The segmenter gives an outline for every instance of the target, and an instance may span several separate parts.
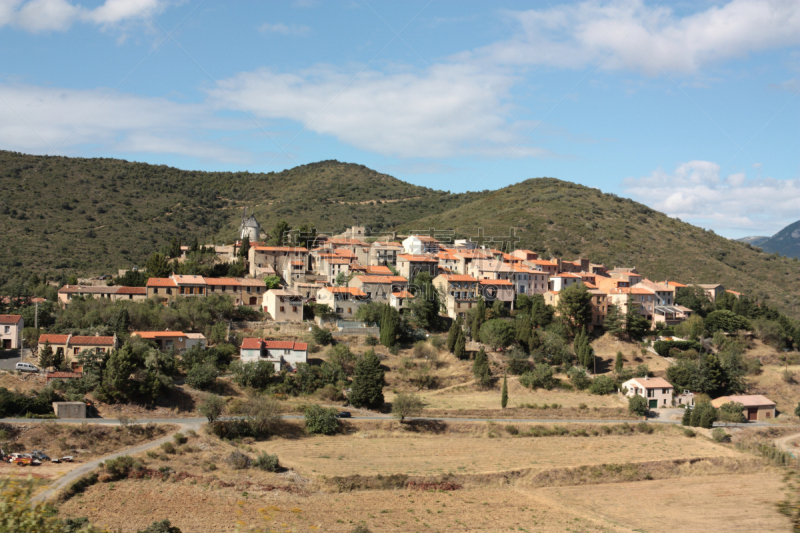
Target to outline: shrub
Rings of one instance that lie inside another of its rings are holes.
[[[724,442],[728,437],[728,435],[723,428],[714,428],[711,433],[713,440],[717,442]]]
[[[321,399],[329,401],[340,401],[344,399],[342,392],[338,389],[334,385],[329,383],[322,388],[317,391],[317,394]]]
[[[253,466],[262,470],[272,472],[276,472],[280,470],[279,460],[277,455],[273,454],[267,454],[266,452],[262,452],[253,462]]]
[[[165,520],[154,522],[144,530],[140,530],[136,533],[181,533],[181,531],[178,527],[172,526],[169,520],[165,518]]]
[[[109,474],[113,480],[116,480],[126,478],[131,471],[141,468],[141,464],[128,455],[124,455],[116,458],[105,461],[103,465],[105,472]]]
[[[313,434],[318,434],[331,435],[337,432],[339,427],[339,421],[337,417],[338,410],[334,408],[327,408],[316,405],[311,405],[306,408],[304,414],[306,431]]]
[[[175,444],[176,445],[180,445],[184,444],[189,440],[180,432],[173,435],[173,440]]]
[[[651,375],[651,371],[650,373],[649,368],[646,364],[641,364],[636,367],[636,368],[634,372],[635,377],[640,377],[642,378],[647,377]]]
[[[430,341],[432,346],[437,350],[441,350],[445,347],[446,343],[446,341],[443,337],[437,336],[433,336],[435,337],[431,337]]]
[[[365,344],[369,346],[375,346],[379,344],[379,339],[373,335],[371,334],[370,334],[366,336],[365,340]]]
[[[644,422],[640,422],[640,423],[636,425],[636,430],[640,433],[652,434],[654,431],[654,427]]]
[[[175,448],[172,442],[166,442],[161,444],[161,447],[164,452],[170,454],[174,454],[175,452]]]
[[[692,438],[696,436],[696,432],[691,429],[688,428],[684,429],[684,435],[687,437]]]
[[[701,427],[709,429],[713,427],[713,423],[717,418],[717,411],[708,401],[696,401],[696,406],[692,409],[687,409],[682,420],[682,424],[686,426]]]
[[[223,414],[225,407],[225,400],[219,396],[210,394],[205,396],[205,397],[198,407],[198,412],[207,418],[210,423],[212,423]]]
[[[211,364],[205,363],[192,367],[188,372],[186,378],[186,382],[191,388],[199,390],[207,390],[211,388],[216,384],[217,370],[215,366]]]
[[[647,401],[644,397],[637,395],[629,398],[628,403],[628,409],[630,413],[639,416],[645,416],[649,410]]]
[[[589,389],[592,394],[604,395],[613,393],[616,389],[616,385],[614,381],[610,376],[600,375],[593,379]]]
[[[586,373],[585,369],[575,366],[569,370],[568,375],[570,381],[575,388],[579,390],[584,390],[590,386],[591,382]]]
[[[743,404],[734,402],[727,402],[720,407],[718,415],[718,419],[722,422],[733,423],[743,423],[747,421],[743,413],[744,409]]]
[[[703,350],[700,343],[693,341],[656,341],[653,345],[654,350],[663,357],[669,357],[671,348],[676,348],[682,351],[692,349],[699,351]]]
[[[231,467],[238,470],[248,468],[252,465],[252,461],[250,457],[238,451],[234,451],[226,458],[226,462],[231,465]]]
[[[515,426],[510,424],[505,427],[505,428],[507,432],[511,435],[518,435],[519,433],[519,429]]]
[[[247,362],[235,361],[230,366],[234,381],[239,385],[245,387],[251,387],[257,389],[263,389],[269,385],[274,373],[274,367],[273,363],[267,361]]]
[[[553,376],[553,371],[551,367],[545,363],[535,364],[534,370],[531,372],[527,372],[520,377],[519,380],[520,384],[528,388],[536,389],[537,388],[543,388],[550,390],[554,387],[556,382]]]
[[[316,325],[313,325],[311,334],[313,341],[320,345],[328,345],[333,343],[333,337],[331,332]]]

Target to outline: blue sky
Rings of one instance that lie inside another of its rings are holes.
[[[800,216],[800,2],[743,0],[658,3],[642,0],[572,2],[362,1],[221,2],[213,0],[0,0],[0,148],[30,153],[122,158],[190,169],[272,171],[329,158],[362,164],[412,183],[449,191],[494,189],[533,177],[557,177],[633,198],[662,211],[730,237],[773,234]]]

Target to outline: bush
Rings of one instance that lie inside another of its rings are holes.
[[[570,381],[574,387],[578,390],[584,390],[590,386],[591,382],[586,373],[585,369],[575,366],[569,370],[568,375]]]
[[[705,401],[700,402],[696,400],[696,404],[694,408],[686,410],[682,419],[682,424],[686,426],[701,427],[711,429],[718,416],[717,411],[709,402]]]
[[[649,410],[647,401],[644,397],[637,395],[629,398],[628,405],[628,409],[630,413],[639,416],[645,416]]]
[[[226,462],[231,465],[231,467],[238,470],[248,468],[252,465],[252,461],[250,457],[238,451],[234,451],[226,458]]]
[[[529,355],[517,348],[513,348],[508,354],[507,359],[507,372],[513,375],[521,375],[531,370],[531,361]]]
[[[317,394],[321,399],[329,401],[342,401],[344,398],[344,396],[340,390],[334,385],[329,383],[322,388],[317,391]]]
[[[406,417],[419,415],[422,411],[424,405],[421,399],[413,394],[401,393],[397,395],[392,403],[392,415],[402,423]]]
[[[105,461],[103,465],[105,472],[109,474],[113,480],[125,479],[131,471],[140,469],[142,465],[131,457],[127,455],[123,455],[116,458]]]
[[[727,402],[720,407],[718,415],[718,419],[722,422],[733,423],[743,423],[747,421],[743,413],[744,409],[743,404],[734,402]]]
[[[327,408],[316,405],[307,406],[304,413],[306,431],[313,434],[318,434],[331,435],[337,432],[339,428],[339,421],[337,417],[338,411],[334,408]]]
[[[684,429],[684,435],[687,437],[692,438],[696,436],[696,432],[691,429],[688,428]]]
[[[210,394],[205,396],[205,397],[198,407],[198,412],[207,418],[210,423],[212,423],[224,413],[226,403],[224,399],[216,395]]]
[[[199,390],[207,390],[211,388],[216,384],[217,372],[217,368],[213,365],[206,363],[192,367],[188,372],[185,381],[191,388]]]
[[[161,447],[164,452],[168,454],[174,454],[175,452],[175,448],[172,442],[166,442],[161,444]]]
[[[553,371],[551,367],[545,363],[535,364],[534,370],[531,372],[527,372],[520,377],[519,380],[520,384],[531,389],[543,388],[549,390],[555,387],[556,381],[553,377]]]
[[[365,344],[368,346],[375,346],[379,344],[379,339],[373,335],[371,334],[370,334],[366,336],[365,340]]]
[[[136,533],[181,533],[181,530],[177,527],[171,526],[170,520],[166,519],[164,520],[154,522],[144,530],[140,530]]]
[[[333,337],[331,332],[316,325],[313,325],[311,334],[313,341],[319,345],[328,345],[333,343]]]
[[[430,341],[432,346],[437,350],[441,350],[445,348],[446,341],[443,337],[437,336],[433,336],[435,337],[431,337]]]
[[[269,384],[274,374],[274,367],[273,363],[267,361],[247,362],[236,361],[229,366],[234,380],[238,385],[245,387],[251,387],[257,389],[265,389]]]
[[[278,472],[280,468],[278,456],[274,454],[267,454],[266,452],[262,452],[255,460],[253,463],[253,466],[262,470],[272,472]]]
[[[616,386],[615,382],[610,376],[600,375],[593,379],[589,389],[592,394],[602,395],[611,394],[616,390]]]
[[[711,433],[712,439],[717,442],[724,442],[728,437],[728,435],[723,428],[714,428]]]
[[[653,346],[654,350],[663,357],[667,357],[670,356],[670,350],[674,348],[683,351],[693,349],[700,351],[702,350],[702,346],[699,342],[691,341],[656,341]]]

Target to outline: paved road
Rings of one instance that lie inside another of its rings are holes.
[[[16,363],[21,361],[21,350],[0,350],[0,369],[5,370],[15,370]]]

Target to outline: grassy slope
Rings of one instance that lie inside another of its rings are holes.
[[[452,195],[409,184],[359,165],[329,161],[306,165],[278,173],[263,174],[183,171],[175,168],[109,159],[88,159],[32,156],[0,151],[0,233],[4,238],[4,253],[0,254],[0,285],[33,271],[90,274],[112,273],[118,268],[143,263],[148,255],[168,242],[174,236],[180,236],[187,242],[196,235],[202,242],[230,243],[236,236],[243,208],[248,205],[266,230],[281,218],[295,226],[307,222],[316,224],[320,229],[340,231],[356,220],[379,229],[448,209],[477,198],[478,194]]]
[[[580,257],[586,257],[609,266],[636,266],[641,272],[656,280],[679,280],[685,283],[722,283],[725,287],[760,297],[769,296],[773,305],[790,310],[795,298],[800,302],[800,261],[759,252],[746,244],[730,240],[657,212],[641,204],[587,187],[549,178],[528,180],[491,193],[479,201],[413,222],[409,227],[453,228],[461,236],[477,236],[482,227],[485,236],[507,236],[511,227],[515,228],[519,247],[531,248],[547,258],[552,254],[570,260]]]

